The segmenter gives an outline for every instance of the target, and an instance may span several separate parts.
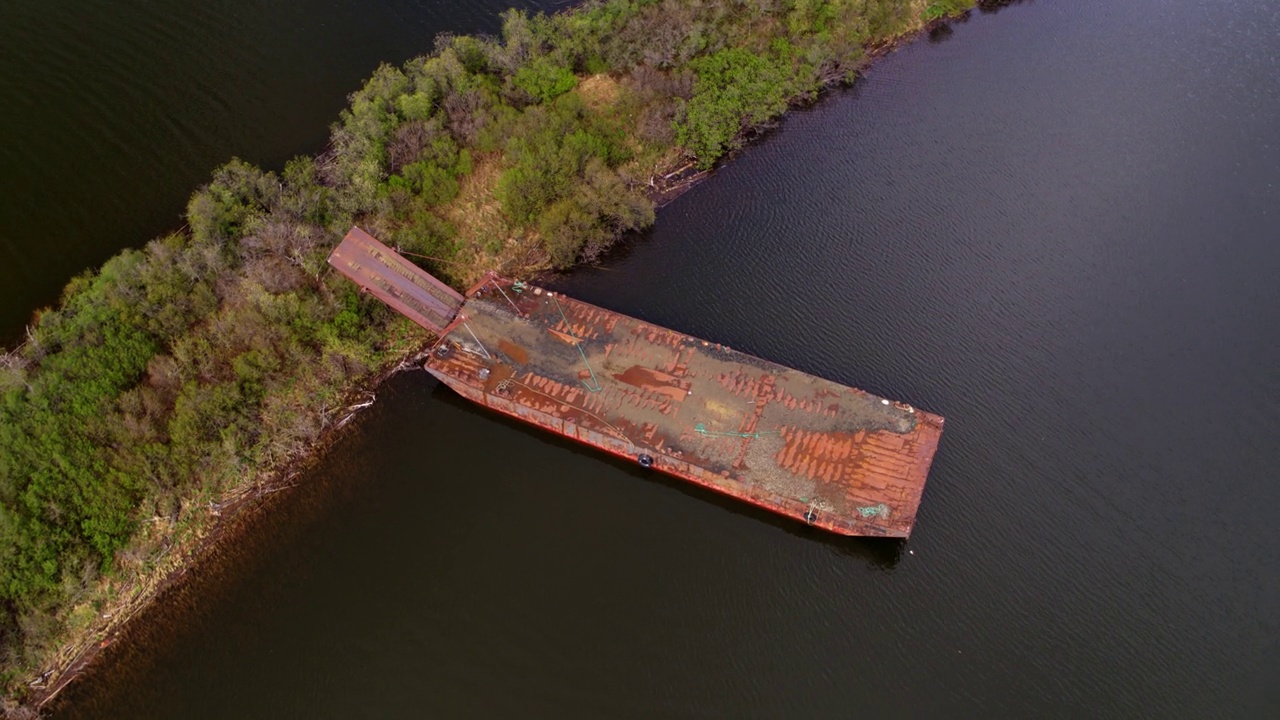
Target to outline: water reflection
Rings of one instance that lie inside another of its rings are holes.
[[[967,23],[972,17],[972,11],[967,11],[961,15],[943,20],[939,22],[929,29],[927,35],[929,42],[934,43],[940,43],[950,38],[954,33],[953,25]],[[1011,6],[1022,4],[1028,0],[979,0],[976,8],[981,14],[988,15],[995,14]]]
[[[949,38],[955,33],[950,22],[941,22],[929,29],[928,34],[928,38],[931,43],[938,43],[944,41]]]

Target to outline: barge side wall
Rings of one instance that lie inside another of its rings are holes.
[[[634,462],[641,453],[649,454],[654,460],[652,468],[766,510],[839,535],[906,538],[908,533],[887,529],[876,524],[853,521],[838,522],[839,518],[822,512],[811,522],[805,517],[809,507],[794,500],[768,493],[763,493],[731,478],[716,475],[682,459],[674,458],[650,448],[643,448],[599,432],[584,429],[572,421],[559,418],[491,394],[428,366],[427,371],[460,395],[475,403],[522,421]],[[941,432],[940,424],[930,416],[919,418],[928,428],[930,445],[935,447]]]

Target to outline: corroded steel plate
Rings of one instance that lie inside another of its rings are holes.
[[[798,520],[839,534],[906,537],[911,531],[943,425],[942,417],[538,288],[491,275],[473,289],[432,352],[425,368],[467,398],[515,417]]]
[[[331,265],[362,288],[426,329],[439,333],[447,326],[464,301],[463,296],[420,269],[357,227],[353,227],[327,260]]]

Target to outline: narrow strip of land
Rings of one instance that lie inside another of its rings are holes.
[[[235,160],[219,168],[187,204],[187,228],[123,253],[69,283],[58,307],[41,313],[22,345],[0,356],[0,629],[6,653],[2,673],[8,705],[45,700],[138,609],[205,544],[223,509],[268,487],[314,453],[368,386],[428,341],[425,333],[328,271],[324,258],[355,222],[461,288],[491,268],[515,277],[595,258],[621,235],[652,223],[655,204],[795,105],[810,100],[829,84],[852,80],[870,55],[942,16],[964,11],[971,0],[820,0],[762,3],[599,0],[553,16],[505,13],[501,38],[444,37],[435,53],[374,72],[340,116],[326,154],[294,159],[278,174]]]

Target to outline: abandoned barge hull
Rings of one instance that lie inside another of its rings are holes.
[[[491,275],[473,288],[431,352],[424,368],[460,395],[499,412],[798,521],[841,535],[907,537],[911,531],[943,425],[941,417],[537,287]]]

